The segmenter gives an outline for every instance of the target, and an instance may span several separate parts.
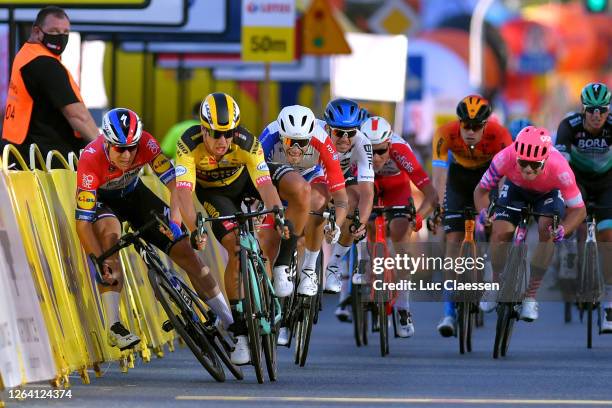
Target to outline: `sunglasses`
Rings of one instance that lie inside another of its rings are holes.
[[[331,128],[331,134],[337,138],[341,138],[345,137],[352,138],[357,134],[357,129],[349,129]]]
[[[373,149],[373,154],[376,155],[381,156],[387,153],[389,148],[388,149],[388,145],[387,147],[379,149]]]
[[[545,161],[531,161],[519,159],[517,159],[517,161],[518,165],[522,168],[530,167],[533,171],[540,169],[544,166]]]
[[[478,131],[485,127],[486,122],[475,122],[477,123],[471,122],[461,122],[461,127],[466,130]]]
[[[307,148],[310,143],[310,139],[293,139],[285,137],[283,137],[282,140],[283,145],[286,149],[290,149],[297,145],[297,147],[301,150],[303,150]]]
[[[119,146],[111,145],[112,150],[120,154],[124,153],[126,151],[132,153],[137,149],[138,145],[128,146]]]
[[[218,131],[211,129],[207,129],[208,133],[209,136],[216,140],[220,139],[221,138],[229,139],[235,136],[235,135],[237,131],[238,130],[234,129],[226,131]]]
[[[609,107],[605,106],[591,106],[587,107],[585,106],[584,110],[590,114],[594,114],[596,110],[599,111],[600,114],[604,114],[608,112],[609,111]]]

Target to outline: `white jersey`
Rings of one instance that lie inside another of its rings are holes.
[[[345,174],[350,170],[351,175],[356,176],[357,182],[374,182],[374,172],[372,164],[372,145],[368,138],[359,130],[357,130],[357,134],[352,138],[352,147],[345,153],[338,152],[341,170]],[[317,120],[321,128],[324,129],[325,121],[321,120]]]

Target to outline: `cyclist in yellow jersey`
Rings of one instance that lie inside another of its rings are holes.
[[[251,197],[262,200],[266,208],[283,208],[281,200],[273,184],[259,141],[244,128],[239,126],[240,116],[238,105],[231,96],[223,93],[214,93],[207,96],[202,103],[200,111],[201,126],[196,125],[186,130],[177,145],[176,174],[176,188],[171,198],[171,216],[178,224],[182,215],[184,224],[192,231],[192,241],[196,247],[201,248],[205,245],[205,238],[196,236],[196,213],[192,198],[193,190],[211,217],[230,215],[240,211],[240,204],[245,197]],[[234,323],[228,328],[236,336],[237,344],[230,358],[236,364],[247,364],[250,360],[246,326],[243,314],[235,310],[240,301],[240,289],[238,285],[238,272],[239,262],[236,251],[238,240],[234,222],[228,221],[212,223],[213,234],[228,252],[228,262],[225,272],[225,288],[230,302]],[[276,223],[286,238],[289,234],[289,227],[281,214]]]

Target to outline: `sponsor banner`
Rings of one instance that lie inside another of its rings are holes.
[[[245,0],[242,7],[242,32],[241,36],[242,50],[242,60],[246,61],[269,62],[289,62],[293,60],[295,55],[295,0]]]

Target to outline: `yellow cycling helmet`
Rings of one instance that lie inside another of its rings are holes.
[[[223,93],[217,92],[208,95],[203,101],[200,107],[200,118],[202,126],[215,131],[219,131],[223,132],[232,130],[238,127],[240,122],[240,110],[235,100],[230,95]]]
[[[482,123],[486,121],[493,112],[488,100],[479,95],[468,95],[460,101],[457,107],[456,112],[461,122],[468,123]]]

